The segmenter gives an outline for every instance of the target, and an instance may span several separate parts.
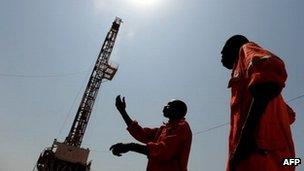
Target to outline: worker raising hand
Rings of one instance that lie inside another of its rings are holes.
[[[122,98],[122,100],[119,94],[116,98],[116,100],[115,105],[118,110],[118,111],[122,112],[120,111],[125,111],[126,108],[125,97]]]

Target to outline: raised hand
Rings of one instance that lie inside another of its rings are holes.
[[[127,114],[126,110],[126,106],[125,97],[122,98],[122,100],[119,94],[116,98],[116,100],[115,105],[117,109],[120,113],[122,117],[127,125],[128,127],[132,122],[132,121],[128,114]]]
[[[115,107],[116,105],[117,110],[121,112],[125,111],[126,107],[125,97],[122,98],[122,100],[119,94],[116,98]]]

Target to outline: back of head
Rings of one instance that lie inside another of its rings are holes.
[[[245,36],[241,35],[235,35],[231,37],[226,41],[226,42],[223,48],[224,49],[231,48],[235,48],[239,49],[240,47],[246,43],[250,42],[249,41]]]
[[[173,100],[170,102],[175,111],[176,117],[178,118],[182,118],[186,115],[187,111],[187,106],[183,101],[174,99],[175,100]]]
[[[221,53],[222,55],[222,60],[223,66],[229,69],[232,69],[238,57],[240,49],[243,45],[249,42],[249,41],[245,36],[241,35],[235,35],[231,37],[226,41],[226,42],[223,48]]]

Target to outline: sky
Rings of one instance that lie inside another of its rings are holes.
[[[157,127],[167,120],[162,115],[162,107],[172,98],[184,100],[188,106],[187,119],[194,134],[224,123],[229,122],[229,103],[230,91],[227,87],[230,71],[221,66],[220,59],[220,51],[226,39],[235,34],[242,34],[281,57],[285,62],[288,73],[288,80],[282,94],[288,100],[304,94],[303,58],[304,20],[302,19],[304,2],[300,0],[279,1],[273,0],[229,0],[91,0],[43,1],[39,0],[0,0],[0,122],[0,171],[27,171],[32,170],[41,151],[52,144],[54,137],[63,142],[67,135],[101,45],[116,15],[123,20],[111,58],[114,63],[119,65],[118,72],[112,81],[103,83],[96,101],[82,146],[91,148],[92,171],[106,170],[121,171],[145,171],[147,160],[145,156],[130,152],[118,158],[112,155],[108,150],[111,145],[118,142],[136,142],[126,131],[126,127],[114,105],[115,96],[120,94],[126,97],[127,110],[132,118],[137,120],[142,126]],[[188,167],[190,171],[208,170],[213,171],[225,170],[227,156],[227,143],[229,126],[225,125],[216,129],[194,135]],[[288,103],[297,113],[296,122],[291,126],[296,150],[296,156],[304,159],[304,104],[304,98],[299,98]],[[303,163],[297,170],[304,171]]]

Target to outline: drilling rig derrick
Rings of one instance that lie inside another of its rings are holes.
[[[39,171],[89,171],[90,169],[91,162],[87,162],[90,150],[87,148],[82,148],[81,145],[86,128],[89,121],[90,117],[97,94],[102,82],[106,80],[112,80],[117,70],[117,67],[113,66],[109,61],[110,56],[113,49],[120,25],[123,21],[119,18],[116,18],[113,23],[111,28],[106,37],[99,53],[89,80],[79,106],[69,133],[64,142],[59,142],[55,139],[51,147],[46,148],[40,155],[36,164],[36,169]]]

